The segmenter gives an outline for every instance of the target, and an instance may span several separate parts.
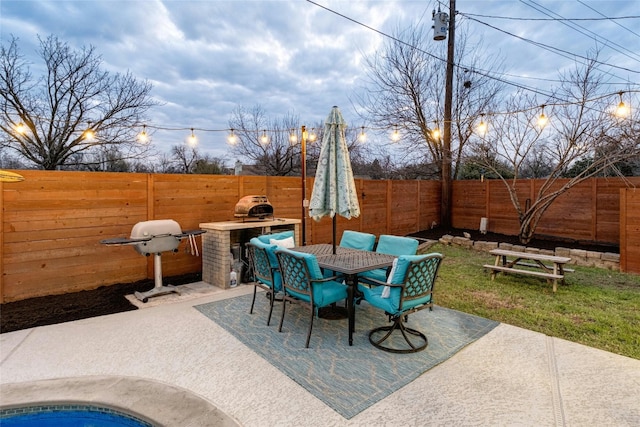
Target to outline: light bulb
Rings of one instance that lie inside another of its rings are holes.
[[[95,133],[91,127],[91,122],[88,122],[88,126],[86,130],[83,133],[83,138],[86,140],[90,140],[94,139],[95,135]]]
[[[191,134],[188,140],[189,145],[193,146],[197,145],[197,139],[194,133],[194,129],[192,127],[191,129]]]
[[[393,142],[398,142],[400,139],[400,135],[399,131],[397,127],[397,125],[394,125],[395,128],[393,134],[392,132],[391,138]]]
[[[542,128],[543,128],[547,125],[548,121],[548,117],[544,114],[544,111],[545,105],[542,105],[541,108],[541,114],[539,117],[537,122],[539,127]]]
[[[486,124],[482,118],[478,126],[477,127],[477,133],[481,136],[482,136],[486,135],[488,128],[487,122]]]
[[[628,116],[629,112],[629,108],[621,101],[618,106],[616,110],[616,115],[623,118]]]
[[[143,144],[147,144],[149,141],[149,137],[147,133],[146,132],[146,125],[143,125],[143,130],[138,135],[138,141]]]
[[[292,129],[289,137],[289,141],[293,144],[295,144],[297,141],[297,136],[294,129]]]
[[[542,128],[544,128],[548,122],[548,117],[543,113],[539,116],[538,121],[538,125]]]
[[[269,141],[269,139],[266,133],[266,130],[263,130],[263,132],[260,138],[260,142],[263,144],[267,144]]]
[[[234,132],[234,129],[230,129],[230,133],[227,138],[229,144],[234,145],[237,143],[237,138]]]
[[[367,137],[364,131],[364,126],[361,127],[361,132],[358,137],[360,142],[366,142]]]
[[[308,138],[308,141],[312,142],[316,141],[317,137],[316,133],[315,132],[315,128],[312,128]]]
[[[22,121],[15,127],[16,132],[22,135],[23,135],[27,132],[27,128]]]
[[[441,134],[440,129],[436,127],[432,131],[432,137],[437,140],[440,138]]]

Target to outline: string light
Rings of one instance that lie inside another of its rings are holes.
[[[234,132],[234,129],[232,128],[231,127],[230,132],[227,138],[229,144],[234,145],[237,143],[237,138]]]
[[[147,125],[143,124],[143,129],[138,136],[138,141],[143,144],[147,144],[149,141],[149,137],[146,131],[146,126]]]
[[[481,114],[481,120],[479,124],[476,129],[478,134],[481,136],[485,136],[487,132],[488,128],[488,126],[486,122],[485,124],[484,118],[484,114]]]
[[[431,130],[431,135],[434,140],[439,140],[441,135],[440,129],[437,127],[437,123],[436,125],[432,131]]]
[[[91,126],[91,121],[87,121],[88,125],[87,129],[83,132],[83,138],[86,140],[90,140],[94,139],[95,135],[95,133]]]
[[[197,144],[197,139],[194,133],[194,129],[192,127],[191,130],[191,134],[188,139],[188,144],[192,146],[198,145]]]
[[[358,138],[361,143],[367,142],[366,141],[367,138],[365,132],[365,127],[363,126],[361,126],[361,131]]]
[[[315,128],[312,128],[308,138],[309,143],[310,142],[315,142],[317,138],[317,136],[315,132]]]
[[[391,136],[391,140],[394,142],[398,142],[400,139],[400,135],[397,124],[395,124],[394,127],[394,131]]]
[[[545,105],[542,105],[541,108],[541,114],[539,117],[537,122],[539,127],[542,128],[543,128],[547,125],[548,121],[548,117],[544,114],[544,111]]]
[[[15,126],[15,128],[16,132],[22,135],[23,135],[27,132],[27,128],[22,121],[19,124]]]
[[[546,106],[568,106],[597,101],[613,96],[617,93],[620,99],[617,107],[608,110],[610,114],[620,118],[624,118],[630,115],[630,106],[623,101],[623,94],[628,93],[634,94],[640,92],[636,90],[622,91],[601,95],[578,102],[569,101],[524,108],[514,111],[491,112],[491,115],[516,115],[539,109],[541,110],[537,120],[537,125],[543,129],[548,123],[549,119],[544,110]],[[194,144],[198,142],[194,134],[194,128],[174,127],[148,125],[144,124],[142,132],[137,135],[137,141],[147,144],[151,139],[149,134],[146,130],[147,126],[153,129],[165,131],[182,131],[190,129],[191,133],[188,142]],[[295,128],[290,130],[278,129],[273,130],[263,129],[258,141],[264,144],[269,143],[270,139],[267,133],[272,132],[280,133],[290,132],[289,139],[292,144],[298,143],[298,137]],[[227,138],[229,144],[235,145],[238,141],[234,128],[230,129],[198,129],[204,132],[230,132]],[[92,127],[92,122],[88,121],[88,126],[82,133],[81,138],[90,141],[96,137],[96,131]],[[488,125],[484,118],[485,114],[481,114],[481,120],[475,130],[476,134],[485,135],[488,131]],[[436,142],[441,139],[442,134],[436,122],[430,132],[430,137]],[[22,121],[14,125],[14,131],[18,134],[24,134],[30,130]],[[398,124],[394,124],[390,137],[393,142],[398,142],[401,138]],[[358,134],[357,139],[364,142],[368,138],[365,131],[365,126],[360,126],[361,130]],[[306,141],[313,142],[317,139],[316,129],[312,128]],[[369,128],[378,131],[386,128]]]
[[[269,140],[269,139],[266,133],[266,130],[263,130],[263,132],[260,138],[260,142],[263,144],[268,144]]]
[[[616,110],[616,116],[620,117],[621,118],[627,117],[629,113],[629,107],[627,107],[624,103],[622,99],[622,96],[624,92],[619,92],[620,102]]]

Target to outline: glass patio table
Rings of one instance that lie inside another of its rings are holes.
[[[355,327],[355,314],[354,297],[357,290],[357,286],[358,282],[357,275],[363,272],[381,268],[391,267],[395,257],[391,255],[349,248],[336,247],[336,254],[333,254],[333,244],[314,244],[316,245],[298,246],[294,247],[292,250],[316,255],[317,260],[320,267],[345,274],[345,281],[348,286],[348,296],[347,300],[349,345],[353,345],[353,334]]]

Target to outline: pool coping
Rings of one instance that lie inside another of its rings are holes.
[[[139,418],[156,426],[197,426],[206,427],[221,426],[226,427],[239,426],[240,424],[205,399],[188,390],[161,382],[137,377],[111,376],[88,376],[85,377],[62,378],[19,383],[2,384],[2,402],[0,409],[4,409],[51,404],[85,404],[110,408]]]

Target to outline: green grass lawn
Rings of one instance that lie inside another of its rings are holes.
[[[482,264],[493,264],[495,257],[487,253],[457,246],[437,244],[429,248],[427,252],[440,252],[445,256],[434,291],[434,302],[441,306],[469,313],[626,356],[640,359],[640,276],[597,268],[570,266],[576,271],[565,274],[565,285],[559,284],[557,292],[553,294],[552,285],[542,279],[528,276],[499,274],[493,282],[490,278],[490,273],[483,268]]]

